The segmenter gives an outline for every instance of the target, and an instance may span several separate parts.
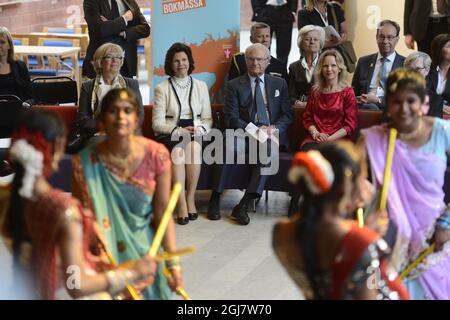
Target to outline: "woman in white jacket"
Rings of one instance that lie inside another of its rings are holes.
[[[177,207],[177,222],[183,226],[191,220],[195,220],[198,216],[195,204],[195,193],[200,173],[201,166],[202,136],[208,133],[212,127],[211,107],[208,89],[205,82],[192,78],[190,75],[194,69],[194,61],[190,47],[181,43],[174,43],[166,53],[164,69],[169,78],[155,87],[152,126],[157,140],[164,144],[171,151],[173,181],[180,182],[185,189],[181,194]]]

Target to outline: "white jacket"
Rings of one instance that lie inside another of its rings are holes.
[[[154,94],[154,105],[152,115],[152,127],[156,136],[163,135],[169,135],[177,126],[180,116],[180,108],[174,91],[168,79],[167,79],[155,87]],[[190,103],[192,109],[193,117],[194,127],[201,126],[205,129],[207,134],[211,129],[212,123],[210,98],[206,82],[192,78],[192,93]]]

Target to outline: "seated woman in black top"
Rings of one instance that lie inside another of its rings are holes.
[[[322,27],[311,25],[307,25],[299,30],[297,42],[300,52],[300,57],[298,61],[292,63],[289,67],[288,84],[290,104],[296,107],[306,107],[307,100],[309,92],[314,83],[314,72],[316,64],[317,64],[319,55],[324,45],[325,39],[325,33]]]
[[[450,81],[448,80],[450,67],[450,33],[444,33],[436,36],[433,40],[431,46],[431,54],[432,64],[428,78],[428,86],[430,90],[436,93],[443,103],[443,110],[444,114],[450,114]]]
[[[340,5],[337,3],[326,0],[306,0],[306,3],[303,9],[298,12],[298,30],[307,25],[314,25],[324,27],[331,25],[339,33],[342,42],[347,39],[347,26],[345,20],[344,13]],[[327,38],[325,42],[324,49],[336,47],[340,42],[337,38],[332,36]]]
[[[16,95],[23,101],[31,104],[31,97],[30,78],[26,64],[23,62],[14,60],[14,47],[11,35],[7,28],[3,27],[0,27],[0,95]]]

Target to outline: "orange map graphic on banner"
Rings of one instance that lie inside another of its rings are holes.
[[[194,73],[215,72],[216,80],[210,89],[210,91],[213,95],[213,103],[220,103],[214,98],[218,97],[219,92],[224,87],[224,83],[233,55],[239,51],[236,45],[237,41],[237,32],[228,31],[229,37],[225,38],[215,39],[210,35],[199,44],[193,44],[185,43],[191,47],[194,59],[195,65]],[[154,75],[163,77],[165,76],[164,67],[161,65],[154,69]]]

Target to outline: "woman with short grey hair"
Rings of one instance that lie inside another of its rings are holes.
[[[297,42],[300,52],[300,59],[289,66],[288,85],[290,103],[296,107],[305,107],[309,91],[314,83],[314,72],[318,59],[320,53],[324,46],[325,40],[325,33],[322,27],[311,25],[307,25],[300,29],[298,36]]]
[[[418,51],[412,53],[407,56],[404,62],[404,67],[411,70],[414,70],[420,73],[425,77],[427,77],[428,73],[429,73],[432,61],[430,56],[426,53]]]
[[[100,107],[102,99],[111,89],[120,88],[129,88],[134,92],[137,97],[139,105],[140,124],[138,127],[138,133],[141,133],[141,127],[144,116],[144,111],[138,81],[131,78],[124,77],[119,73],[124,62],[124,51],[119,45],[111,43],[105,43],[98,48],[94,54],[92,61],[96,75],[96,78],[83,82],[79,100],[79,105],[74,136],[69,139],[68,148],[68,153],[75,153],[81,150],[98,131],[96,124],[97,117],[100,113]]]

